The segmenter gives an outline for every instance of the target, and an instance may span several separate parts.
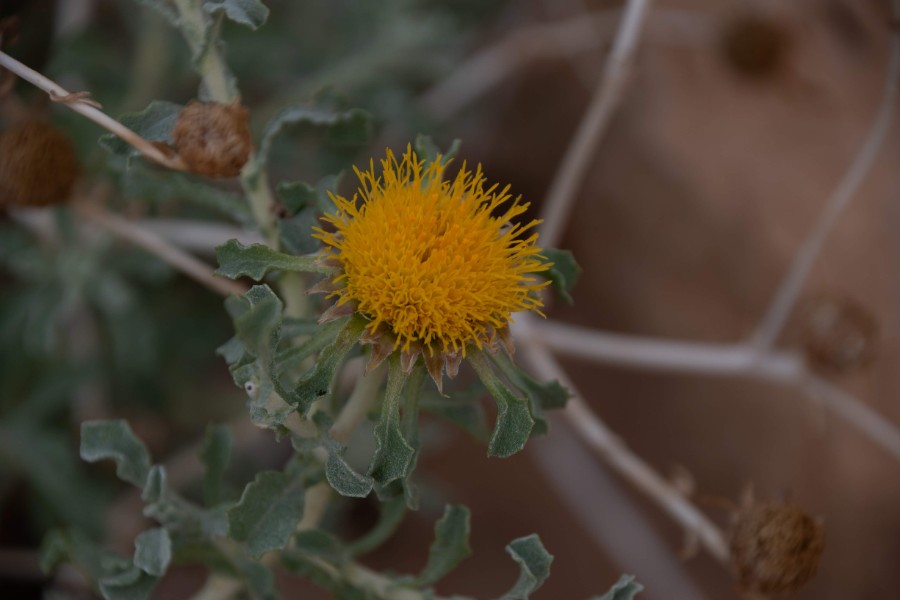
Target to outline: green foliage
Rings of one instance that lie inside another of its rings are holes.
[[[267,273],[273,270],[282,270],[315,273],[329,273],[330,269],[321,265],[314,256],[293,256],[275,251],[263,244],[253,244],[246,247],[236,240],[231,240],[216,249],[217,260],[219,264],[216,274],[225,277],[236,279],[243,276],[248,276],[257,281],[261,280]]]
[[[219,425],[208,425],[200,452],[200,456],[205,468],[203,483],[204,497],[207,505],[216,505],[226,499],[224,476],[232,451],[233,441],[231,431],[227,426]]]
[[[147,140],[168,143],[172,143],[171,132],[183,106],[165,101],[153,101],[143,111],[122,115],[119,120],[122,124]],[[140,152],[113,134],[105,134],[100,139],[100,144],[113,154],[130,158],[140,157]]]
[[[369,468],[369,475],[382,485],[407,477],[415,464],[416,450],[406,438],[401,428],[400,412],[403,390],[407,380],[401,366],[399,357],[395,353],[389,359],[388,381],[379,421],[375,428],[376,450]]]
[[[114,421],[88,421],[83,423],[81,429],[81,444],[80,457],[87,462],[94,462],[105,459],[113,459],[117,467],[116,472],[119,478],[141,488],[146,483],[151,463],[148,451],[144,445],[134,434],[127,422],[123,420]]]
[[[145,531],[138,535],[135,541],[134,565],[150,575],[160,576],[165,573],[172,559],[172,542],[167,530],[163,528],[156,528]]]
[[[631,575],[622,575],[618,581],[607,593],[602,596],[593,598],[593,600],[633,600],[637,593],[643,590],[643,586],[633,581],[635,577]]]
[[[215,14],[221,11],[230,19],[235,22],[248,27],[253,30],[257,29],[265,23],[269,15],[269,10],[263,3],[258,0],[205,0],[203,9],[211,14]]]
[[[544,415],[544,410],[563,408],[571,394],[557,381],[542,383],[537,381],[516,365],[508,355],[499,352],[491,355],[491,358],[508,380],[525,395],[529,402],[530,412],[535,422],[532,435],[545,435],[549,430],[549,425]]]
[[[571,289],[575,286],[581,274],[582,270],[575,260],[571,252],[567,250],[549,248],[545,248],[541,251],[551,264],[550,269],[537,275],[550,281],[552,286],[562,299],[569,304],[573,304],[573,299],[570,294]]]
[[[251,556],[258,557],[268,550],[284,548],[303,514],[305,485],[302,479],[283,472],[268,471],[257,474],[256,479],[246,487],[239,502],[227,512],[229,533],[233,539],[246,544],[247,549]]]
[[[442,151],[434,142],[431,136],[420,134],[416,136],[413,147],[419,159],[423,159],[429,162],[436,162],[439,156],[441,157],[441,162],[445,164],[450,162],[458,153],[461,147],[461,140],[455,139],[446,151]]]
[[[396,531],[406,514],[407,509],[405,498],[401,496],[397,496],[380,503],[380,514],[376,525],[366,534],[348,545],[347,550],[350,555],[354,557],[368,553],[381,545]]]
[[[502,596],[501,600],[526,600],[542,585],[549,575],[553,556],[547,552],[537,535],[533,534],[512,541],[506,548],[507,552],[520,567],[520,575],[512,589]]]
[[[536,421],[531,413],[529,402],[504,383],[495,373],[483,353],[476,353],[471,356],[470,361],[482,382],[497,404],[498,416],[488,447],[488,456],[507,457],[521,450],[524,446],[531,434]]]
[[[467,507],[447,505],[443,517],[435,524],[435,539],[430,549],[428,561],[425,568],[413,581],[416,586],[429,585],[435,583],[451,571],[463,560],[472,554],[469,544],[470,526],[470,513]]]

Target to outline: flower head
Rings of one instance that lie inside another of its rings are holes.
[[[399,347],[405,353],[422,351],[427,357],[465,355],[468,347],[481,348],[504,334],[513,312],[540,308],[543,304],[536,292],[546,284],[533,275],[549,268],[536,245],[538,220],[522,224],[514,222],[529,206],[510,196],[508,187],[488,186],[479,165],[472,173],[464,164],[453,180],[444,180],[446,162],[421,160],[409,147],[399,162],[390,150],[381,162],[381,175],[376,175],[373,161],[367,171],[356,171],[361,186],[352,199],[333,197],[338,211],[323,218],[335,231],[317,230],[316,237],[324,242],[326,259],[341,271],[324,288],[337,298],[335,308],[362,313],[369,321],[366,332],[370,340],[387,338],[390,352]]]

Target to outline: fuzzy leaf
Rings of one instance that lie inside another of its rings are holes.
[[[267,163],[273,141],[282,131],[286,127],[304,124],[329,127],[329,140],[336,143],[363,143],[369,139],[371,132],[371,115],[359,109],[341,110],[335,110],[330,107],[310,106],[292,106],[284,109],[275,116],[267,125],[261,141],[256,160],[257,170]]]
[[[440,156],[444,164],[448,163],[458,154],[461,144],[461,140],[454,139],[447,151],[443,152],[434,142],[431,136],[419,134],[415,138],[414,149],[419,159],[434,162]]]
[[[315,414],[312,419],[318,430],[318,439],[306,439],[293,438],[292,442],[298,451],[303,451],[317,447],[324,447],[328,454],[325,469],[326,479],[333,489],[343,496],[352,497],[366,497],[372,490],[374,483],[373,478],[357,473],[349,464],[344,457],[346,448],[339,442],[331,436],[330,431],[333,421],[325,412],[320,411]]]
[[[530,436],[535,423],[530,410],[528,401],[511,390],[495,373],[489,361],[482,352],[475,352],[470,359],[470,363],[476,371],[479,377],[497,404],[498,416],[488,447],[488,456],[507,457],[521,450]]]
[[[224,474],[231,456],[232,446],[232,432],[226,425],[208,425],[200,452],[200,456],[205,468],[203,484],[205,501],[209,507],[225,500],[224,485]]]
[[[292,214],[296,214],[305,208],[315,204],[317,196],[317,190],[303,181],[296,181],[294,182],[281,182],[276,187],[276,192],[282,204],[287,211]]]
[[[435,394],[429,394],[422,398],[419,405],[422,410],[439,416],[453,422],[480,442],[487,442],[489,435],[487,420],[484,409],[478,397],[484,393],[484,388],[479,384],[478,389],[478,396],[472,394],[466,391],[459,394],[455,393],[449,399]]]
[[[263,244],[253,244],[246,247],[236,240],[230,240],[223,245],[216,248],[216,255],[219,265],[215,274],[233,279],[244,276],[248,276],[252,279],[259,281],[271,270],[283,270],[316,273],[331,273],[331,269],[318,264],[315,256],[295,256],[278,252]]]
[[[155,465],[150,471],[141,497],[146,503],[144,515],[157,521],[171,531],[177,531],[179,541],[206,541],[212,538],[224,536],[228,530],[224,510],[220,507],[209,510],[204,510],[184,499],[168,487],[166,473],[163,466]]]
[[[349,352],[358,341],[367,323],[366,319],[359,315],[354,315],[349,318],[333,343],[323,349],[320,353],[313,369],[299,381],[295,388],[289,392],[282,395],[287,402],[296,407],[302,415],[306,414],[313,402],[330,394],[335,374]]]
[[[281,597],[277,589],[273,572],[269,567],[260,562],[244,559],[240,559],[238,567],[243,576],[251,595],[254,600],[280,600]]]
[[[550,574],[550,566],[553,560],[553,556],[547,552],[537,535],[533,534],[512,541],[506,548],[507,552],[520,567],[520,575],[516,583],[511,590],[502,596],[500,600],[527,600],[531,594],[541,586]]]
[[[428,561],[426,567],[414,581],[417,586],[429,585],[434,583],[452,570],[463,560],[471,554],[471,549],[469,545],[470,525],[470,514],[469,509],[463,506],[448,505],[443,516],[435,525],[435,539],[430,548]]]
[[[207,12],[211,14],[222,11],[230,20],[255,30],[262,26],[266,21],[269,15],[269,9],[259,0],[205,0],[203,8]]]
[[[410,472],[414,464],[416,451],[402,433],[400,419],[400,406],[404,386],[407,376],[402,370],[398,354],[394,353],[389,358],[388,381],[379,421],[375,428],[376,448],[368,474],[380,484],[385,485],[395,480],[405,478]]]
[[[248,551],[252,557],[258,557],[268,550],[284,548],[303,514],[305,489],[302,480],[280,472],[268,471],[257,474],[256,479],[246,487],[240,501],[227,512],[229,531],[234,540],[246,543]]]
[[[155,528],[143,532],[136,537],[135,542],[134,564],[149,575],[160,576],[165,573],[172,559],[172,542],[167,530],[163,528]]]
[[[545,383],[538,382],[520,368],[505,353],[495,353],[491,357],[493,361],[513,384],[524,393],[528,400],[532,416],[535,421],[535,425],[531,435],[545,435],[549,429],[549,424],[544,415],[544,409],[556,409],[564,407],[571,394],[556,380]]]
[[[171,132],[183,106],[163,101],[153,101],[143,111],[124,114],[118,119],[122,124],[147,140],[172,143]],[[140,156],[139,152],[120,138],[111,133],[103,135],[100,139],[100,144],[110,152],[114,154],[131,157]]]
[[[573,299],[569,292],[577,282],[582,272],[581,268],[570,251],[551,248],[543,248],[542,253],[552,265],[549,270],[536,274],[539,276],[550,281],[553,288],[567,304],[573,304]]]
[[[101,579],[99,583],[99,589],[104,600],[145,600],[149,598],[159,578],[148,574],[135,566],[121,573]]]
[[[149,454],[145,446],[134,434],[127,422],[123,420],[112,421],[89,421],[82,423],[80,457],[87,462],[94,462],[104,459],[113,459],[117,466],[116,472],[119,478],[142,488],[146,482],[151,463]]]
[[[304,255],[316,252],[321,246],[321,242],[312,236],[314,227],[318,225],[318,212],[316,206],[310,206],[301,210],[296,214],[290,217],[279,219],[277,223],[280,240],[284,249],[296,255]]]
[[[633,581],[636,578],[632,575],[622,575],[616,584],[603,596],[595,597],[591,600],[633,600],[636,594],[643,590],[643,586]]]
[[[331,564],[338,565],[344,564],[347,560],[347,553],[341,542],[332,535],[325,531],[318,529],[311,529],[297,533],[292,548],[305,554],[317,557]]]

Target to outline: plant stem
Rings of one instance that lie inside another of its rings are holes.
[[[195,67],[201,76],[204,87],[211,100],[222,103],[229,103],[238,98],[237,92],[230,83],[231,76],[218,44],[217,27],[211,21],[210,17],[202,8],[200,0],[173,0],[182,20],[182,34],[195,56]],[[251,153],[241,175],[241,183],[257,225],[270,246],[277,250],[279,246],[279,240],[275,217],[273,211],[275,201],[269,188],[268,179],[264,168],[258,164],[255,153]],[[210,33],[208,40],[207,32],[211,26],[217,29]]]
[[[0,51],[0,65],[44,91],[55,101],[63,104],[72,110],[88,118],[120,138],[132,146],[148,159],[158,163],[170,169],[183,171],[188,169],[181,158],[176,155],[167,155],[152,143],[107,115],[99,109],[97,105],[83,94],[72,94],[48,78],[6,54]]]

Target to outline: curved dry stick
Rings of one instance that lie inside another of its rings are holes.
[[[79,215],[124,240],[153,254],[171,266],[212,290],[224,296],[241,295],[249,289],[241,283],[214,276],[214,269],[206,263],[170,244],[158,236],[123,218],[96,207],[82,203],[74,205]]]
[[[544,380],[558,380],[572,395],[563,411],[563,415],[585,443],[589,445],[602,459],[622,477],[656,503],[689,533],[697,536],[702,546],[721,563],[727,564],[729,557],[728,545],[722,532],[673,485],[629,449],[588,407],[572,381],[553,355],[533,338],[519,346],[535,375]]]
[[[624,89],[643,23],[651,0],[629,0],[609,58],[606,64],[600,82],[556,173],[543,205],[541,217],[544,222],[540,225],[541,243],[548,248],[557,245],[576,199],[576,194],[583,180],[597,145],[605,132]]]
[[[0,65],[44,91],[55,101],[64,104],[74,111],[86,117],[117,136],[132,146],[148,159],[174,170],[186,171],[187,167],[180,157],[167,155],[152,143],[107,115],[99,109],[99,104],[89,98],[86,92],[71,93],[40,73],[32,69],[0,50]]]
[[[892,33],[889,60],[880,107],[867,137],[853,162],[828,200],[813,229],[798,252],[777,291],[753,338],[753,344],[761,353],[773,345],[782,331],[791,313],[804,284],[820,253],[827,237],[851,202],[870,170],[882,146],[892,122],[898,95],[898,80],[900,76],[900,36]],[[895,17],[900,11],[896,1],[893,5]]]

